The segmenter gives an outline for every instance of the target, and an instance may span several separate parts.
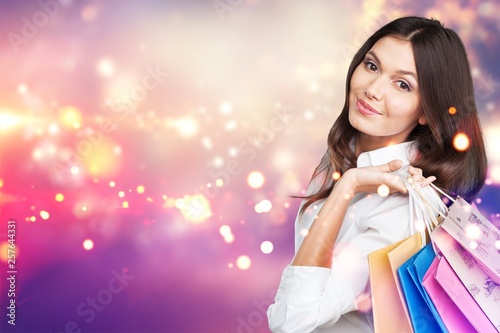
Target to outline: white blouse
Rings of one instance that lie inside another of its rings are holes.
[[[269,308],[267,312],[271,332],[295,333],[320,332],[373,332],[370,297],[368,254],[376,250],[394,243],[407,237],[414,233],[413,223],[414,217],[410,218],[409,196],[396,194],[383,197],[377,194],[359,193],[351,200],[336,241],[334,248],[331,268],[289,265],[284,269],[274,303]],[[360,154],[357,161],[357,167],[375,166],[385,164],[394,159],[403,160],[403,167],[394,173],[404,179],[409,177],[408,167],[411,153],[411,141],[391,146]],[[295,251],[297,251],[325,200],[324,199],[311,204],[301,217],[297,216],[295,224]],[[423,188],[425,196],[432,202],[439,199],[434,190],[428,186]],[[307,193],[314,193],[317,189],[314,184],[310,184]]]

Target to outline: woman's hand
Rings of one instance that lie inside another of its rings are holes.
[[[380,185],[387,185],[391,193],[395,193],[397,192],[405,194],[407,193],[407,189],[400,177],[389,173],[400,169],[404,163],[400,160],[393,160],[386,164],[377,166],[349,169],[339,180],[336,185],[343,184],[340,186],[348,186],[351,190],[353,195],[359,193],[376,193]],[[418,178],[418,170],[414,167],[415,178]],[[421,169],[420,171],[420,178],[421,176]]]
[[[435,176],[431,176],[427,177],[428,178],[423,177],[423,173],[422,169],[411,166],[410,167],[409,165],[408,170],[413,181],[420,185],[420,187],[424,187],[430,184],[437,179]]]

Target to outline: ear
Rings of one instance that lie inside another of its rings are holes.
[[[421,125],[426,125],[428,122],[426,117],[423,113],[422,116],[418,119],[418,123]]]

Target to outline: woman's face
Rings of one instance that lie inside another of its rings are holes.
[[[375,149],[391,144],[403,143],[409,134],[418,123],[425,124],[426,120],[420,108],[420,101],[418,81],[412,46],[410,42],[390,37],[383,37],[367,53],[364,59],[358,66],[353,73],[350,84],[349,101],[349,120],[352,126],[360,132],[357,145],[361,144],[364,148]]]

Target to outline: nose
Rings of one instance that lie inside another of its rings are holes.
[[[365,89],[365,95],[370,99],[381,100],[383,96],[383,77],[379,76],[373,80]]]

